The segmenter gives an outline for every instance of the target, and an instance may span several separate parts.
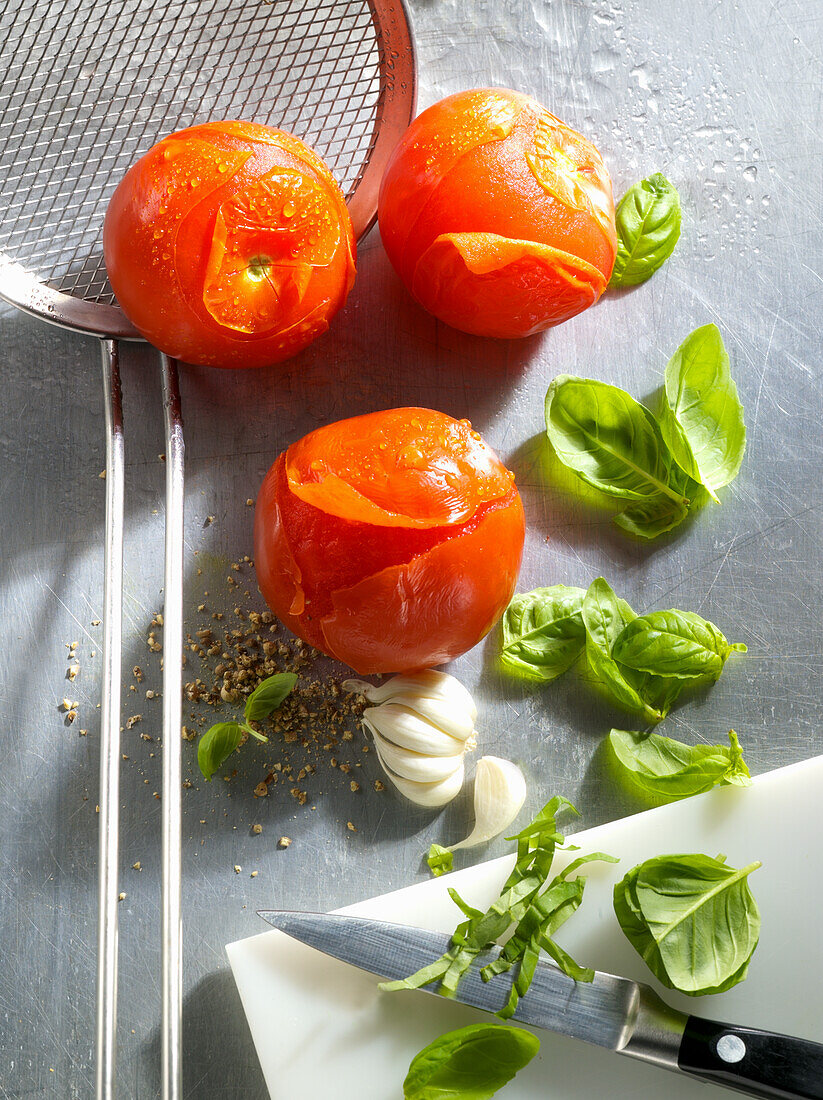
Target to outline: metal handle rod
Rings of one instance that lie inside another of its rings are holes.
[[[103,341],[102,356],[106,442],[106,526],[104,568],[104,625],[100,755],[98,892],[98,936],[96,1004],[96,1100],[114,1100],[116,1055],[118,928],[119,780],[122,634],[124,476],[124,444],[118,344],[113,341]]]
[[[162,354],[161,363],[166,445],[166,482],[164,620],[162,797],[163,814],[162,847],[162,1100],[182,1100],[182,1033],[181,792],[182,784],[181,761],[183,618],[184,457],[185,452],[177,367],[174,360]]]

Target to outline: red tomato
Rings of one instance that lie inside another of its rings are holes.
[[[329,320],[343,304],[354,281],[355,238],[343,195],[323,161],[297,137],[262,125],[233,121],[203,124],[173,134],[151,148],[126,174],[110,201],[104,224],[104,254],[110,281],[123,311],[146,339],[171,356],[193,363],[224,367],[248,367],[269,365],[294,355],[327,329]]]
[[[255,563],[260,588],[269,606],[295,634],[363,674],[406,671],[447,662],[475,645],[499,618],[514,592],[524,541],[524,513],[512,475],[468,423],[428,409],[402,408],[343,420],[310,433],[282,453],[267,474],[257,498],[255,520]]]
[[[524,337],[566,320],[598,301],[610,277],[617,249],[611,180],[596,148],[530,97],[507,89],[478,89],[449,96],[422,113],[412,124],[393,153],[382,182],[379,203],[379,225],[386,252],[410,292],[429,312],[460,330],[493,337]]]

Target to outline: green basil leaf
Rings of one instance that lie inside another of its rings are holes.
[[[658,723],[664,716],[661,711],[648,703],[628,680],[612,655],[615,643],[628,624],[637,617],[626,602],[618,598],[602,576],[591,583],[583,602],[582,615],[587,634],[586,641],[586,654],[591,673],[615,703],[642,716],[647,722]]]
[[[717,502],[716,491],[731,482],[739,471],[745,451],[746,431],[738,392],[730,373],[729,358],[717,325],[707,324],[691,333],[672,356],[666,368],[663,405],[660,420],[662,434],[676,461],[689,476],[704,486]]]
[[[556,585],[548,588],[537,588],[530,592],[515,594],[502,619],[503,644],[501,659],[506,669],[530,679],[546,682],[553,680],[567,670],[584,649],[585,633],[581,611],[585,589]]]
[[[680,235],[681,225],[681,208],[678,192],[660,172],[633,185],[620,200],[616,210],[616,223],[618,247],[614,268],[609,284],[610,288],[639,285],[652,276],[672,253]]]
[[[282,704],[285,699],[293,689],[297,681],[297,675],[293,673],[277,673],[262,681],[246,700],[245,709],[245,716],[248,721],[258,721],[267,717]]]
[[[662,493],[643,501],[633,502],[613,519],[615,523],[629,533],[642,539],[651,540],[672,530],[680,524],[694,508],[700,504],[706,495],[705,490],[675,464],[672,468],[670,476],[670,487],[683,498],[675,501]]]
[[[453,867],[453,854],[451,850],[436,843],[431,844],[427,857],[427,863],[433,875],[437,877],[452,871]]]
[[[745,978],[750,960],[759,940],[760,914],[747,882],[747,876],[761,865],[755,862],[740,870],[729,867],[722,856],[716,859],[698,854],[654,857],[635,868],[614,888],[615,911],[624,933],[658,979],[666,986],[692,996],[725,991]]]
[[[518,1071],[530,1062],[540,1047],[539,1040],[531,1033],[519,1028],[481,1023],[468,1026],[441,1036],[418,1053],[412,1061],[403,1086],[404,1100],[488,1100],[514,1077]]]
[[[586,482],[603,493],[616,499],[643,500],[663,494],[676,502],[685,503],[681,495],[670,487],[673,460],[652,413],[623,390],[599,381],[561,375],[550,384],[545,400],[545,418],[548,437],[560,461]]]
[[[609,745],[624,774],[638,787],[646,793],[667,801],[673,801],[704,792],[717,785],[731,784],[745,786],[751,785],[750,774],[742,755],[735,731],[729,731],[730,746],[689,745],[660,735],[612,729],[608,735]]]
[[[200,769],[205,779],[210,782],[213,774],[238,747],[241,742],[245,731],[238,722],[223,722],[212,725],[199,740],[197,757]]]
[[[654,612],[636,618],[627,624],[614,644],[612,654],[615,661],[624,666],[656,675],[687,679],[702,677],[717,679],[730,652],[734,650],[745,652],[746,648],[741,642],[731,646],[717,627],[697,614],[673,609]]]
[[[484,913],[467,905],[453,889],[449,890],[451,897],[468,919],[456,928],[449,948],[443,956],[405,979],[380,983],[379,988],[384,991],[418,988],[440,980],[440,995],[454,996],[460,981],[478,956],[492,947],[510,928],[521,920],[535,898],[547,881],[557,845],[563,843],[563,837],[557,832],[556,815],[565,809],[578,813],[568,800],[556,795],[541,810],[527,827],[509,840],[517,841],[517,855],[515,864],[498,897]]]

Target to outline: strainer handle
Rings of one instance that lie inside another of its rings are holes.
[[[102,341],[102,352],[106,446],[106,524],[104,570],[104,606],[103,675],[101,713],[99,808],[98,939],[96,999],[96,1095],[99,1100],[114,1100],[115,1078],[118,941],[118,881],[120,732],[122,633],[124,474],[124,444],[118,345],[115,341]]]
[[[163,810],[162,843],[162,1100],[182,1100],[182,1028],[181,797],[182,786],[181,763],[183,620],[184,455],[185,451],[177,366],[174,360],[162,354],[161,365],[165,429],[166,471],[163,700],[162,806]]]

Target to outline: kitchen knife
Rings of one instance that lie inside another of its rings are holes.
[[[713,1021],[675,1011],[645,984],[597,971],[592,983],[575,982],[556,967],[540,963],[527,995],[520,1000],[513,1019],[607,1048],[615,1052],[767,1100],[823,1100],[823,1045],[770,1032]],[[333,957],[389,980],[403,979],[447,952],[452,940],[448,935],[391,923],[352,916],[284,911],[261,911],[257,914],[278,930]],[[488,1012],[495,1012],[506,1002],[514,976],[509,971],[483,983],[478,968],[472,968],[459,983],[456,1000]],[[494,958],[499,949],[495,947],[484,960]],[[423,991],[437,993],[436,982]]]

